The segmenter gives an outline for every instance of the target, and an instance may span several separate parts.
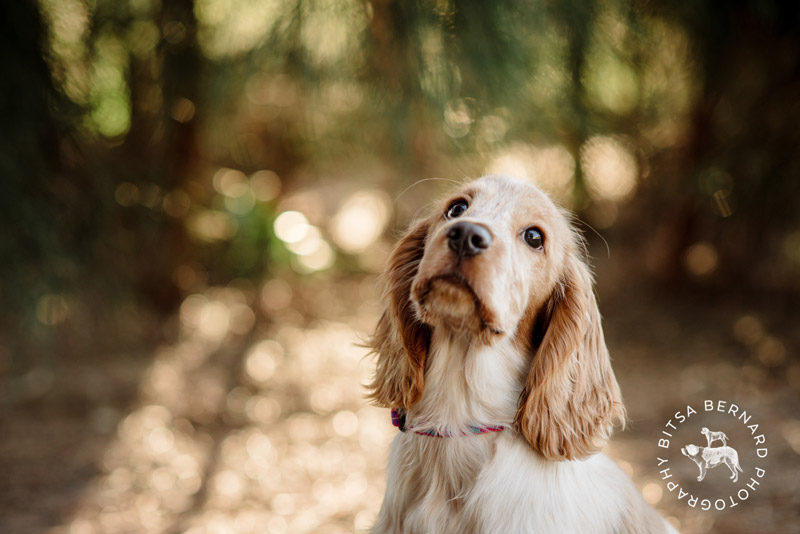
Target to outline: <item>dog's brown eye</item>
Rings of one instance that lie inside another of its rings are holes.
[[[467,211],[468,207],[468,203],[464,200],[457,200],[450,205],[447,210],[446,214],[446,218],[450,219],[452,218],[456,218],[462,215]]]
[[[523,237],[526,243],[532,248],[537,250],[542,249],[543,245],[543,236],[541,232],[538,228],[529,228],[525,230]]]

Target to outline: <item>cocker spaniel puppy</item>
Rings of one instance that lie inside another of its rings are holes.
[[[370,344],[377,355],[377,370],[369,391],[373,402],[392,409],[393,420],[400,429],[391,447],[385,496],[373,533],[420,534],[510,534],[519,533],[590,534],[675,532],[641,497],[630,480],[608,457],[598,452],[608,440],[614,424],[624,420],[624,408],[604,340],[601,321],[581,241],[569,224],[570,216],[534,186],[495,175],[471,182],[407,231],[391,254],[386,271],[386,307]]]

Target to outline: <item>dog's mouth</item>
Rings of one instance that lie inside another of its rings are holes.
[[[503,334],[502,329],[495,325],[491,313],[482,302],[469,282],[462,277],[455,274],[446,274],[432,277],[422,287],[422,291],[418,291],[415,299],[419,308],[422,320],[427,323],[441,323],[455,331],[488,332],[496,335]]]

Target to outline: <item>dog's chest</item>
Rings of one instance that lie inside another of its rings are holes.
[[[411,446],[410,455],[416,457],[417,472],[413,477],[421,481],[426,493],[441,492],[448,501],[461,499],[473,486],[480,471],[490,460],[494,450],[492,435],[448,438],[421,436]]]
[[[456,524],[465,524],[465,505],[477,484],[482,471],[490,463],[495,451],[496,436],[487,435],[451,438],[439,438],[426,436],[412,435],[397,451],[405,467],[399,473],[403,480],[406,501],[405,532],[446,531]],[[431,530],[431,523],[448,526],[443,530]]]
[[[506,532],[528,532],[536,524],[536,532],[559,534],[565,532],[600,533],[613,532],[621,514],[617,497],[620,493],[618,468],[606,457],[598,455],[585,461],[565,462],[551,462],[532,453],[526,443],[505,431],[495,434],[454,438],[438,438],[408,434],[399,435],[391,454],[388,488],[380,519],[373,532],[400,534],[418,534],[434,532],[456,532],[463,534]]]

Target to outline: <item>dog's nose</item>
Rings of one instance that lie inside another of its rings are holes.
[[[473,256],[481,253],[488,249],[492,243],[492,237],[488,229],[478,224],[466,221],[460,221],[453,225],[446,233],[449,248],[458,254],[459,258],[465,256]]]

